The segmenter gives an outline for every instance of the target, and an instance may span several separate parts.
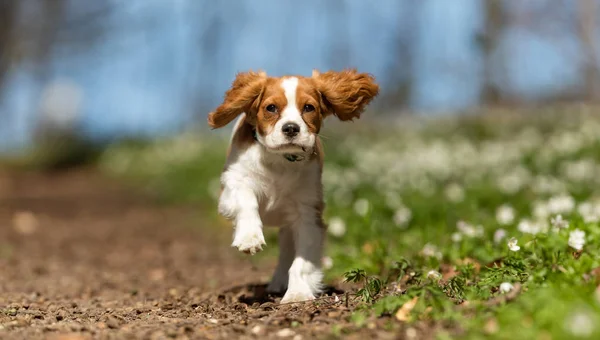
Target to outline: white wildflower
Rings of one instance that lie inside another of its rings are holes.
[[[442,274],[437,271],[433,270],[431,270],[427,273],[427,277],[430,279],[435,280],[440,280],[442,278]]]
[[[445,195],[448,200],[455,203],[461,202],[465,199],[465,194],[464,190],[462,186],[456,183],[452,183],[447,186],[445,190]]]
[[[531,176],[530,172],[524,167],[520,166],[512,170],[508,173],[503,175],[497,179],[497,185],[499,189],[502,193],[509,194],[514,194],[521,190],[528,181]]]
[[[528,219],[524,219],[519,222],[517,229],[523,233],[526,233],[534,235],[539,233],[543,231],[543,226],[541,223],[532,221]]]
[[[570,232],[568,241],[568,245],[573,248],[577,250],[582,250],[585,243],[585,232],[579,229],[575,229],[575,230]]]
[[[590,159],[581,159],[583,160],[571,161],[565,161],[560,165],[561,171],[566,177],[572,181],[578,182],[589,181],[593,179],[595,170],[597,166],[594,160]]]
[[[534,183],[532,185],[532,190],[537,194],[551,194],[560,192],[564,192],[566,187],[565,183],[553,177],[540,176],[536,176]]]
[[[403,207],[398,208],[394,214],[393,219],[395,224],[399,227],[405,227],[410,221],[412,217],[412,213],[411,210],[406,207],[402,206]]]
[[[329,221],[327,231],[332,235],[336,237],[342,237],[346,232],[346,225],[344,221],[339,217],[332,217]]]
[[[427,243],[423,248],[421,251],[421,254],[426,257],[434,257],[440,259],[442,258],[442,256],[441,252],[438,251],[437,247],[429,243]]]
[[[594,331],[595,326],[593,318],[587,310],[581,310],[574,313],[567,318],[564,325],[565,329],[573,335],[579,337],[587,337],[591,336]]]
[[[496,213],[496,218],[497,222],[501,225],[508,225],[514,222],[515,216],[515,212],[513,208],[509,205],[504,204],[497,208]]]
[[[559,229],[565,229],[569,227],[569,224],[567,220],[563,219],[562,215],[560,214],[557,215],[551,219],[551,223],[554,228]]]
[[[600,213],[599,209],[589,202],[583,202],[578,206],[577,210],[578,212],[582,217],[585,223],[594,223],[600,221]]]
[[[354,209],[357,214],[361,216],[366,216],[369,210],[370,205],[369,202],[365,199],[362,198],[357,200],[354,204]]]
[[[482,226],[478,225],[479,226],[474,226],[466,222],[462,221],[458,221],[457,224],[457,228],[459,232],[466,236],[470,238],[479,237],[483,236],[484,231]]]
[[[510,250],[515,252],[520,250],[520,246],[516,245],[518,244],[518,240],[516,238],[512,237],[513,238],[509,239],[507,243],[508,247]]]
[[[499,291],[503,294],[507,293],[514,289],[514,287],[511,283],[507,282],[503,282],[499,287]]]
[[[452,241],[457,243],[461,241],[462,239],[462,234],[458,232],[456,232],[451,235],[451,237]]]
[[[322,259],[322,265],[323,269],[327,270],[333,267],[333,260],[332,258],[328,256],[324,256]]]
[[[570,213],[575,207],[575,202],[574,198],[569,195],[561,195],[550,198],[548,202],[548,211],[552,214]]]
[[[551,214],[547,203],[545,202],[537,201],[533,203],[533,216],[538,219],[544,219],[548,218]]]
[[[507,234],[506,230],[502,229],[497,229],[494,234],[493,239],[495,244],[499,244],[506,236]]]

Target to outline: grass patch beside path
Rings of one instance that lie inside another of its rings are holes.
[[[352,316],[355,325],[367,327],[371,318],[388,318],[406,336],[418,336],[417,326],[433,322],[438,337],[477,338],[484,334],[490,338],[595,339],[600,337],[600,118],[595,107],[569,106],[519,112],[493,112],[479,117],[447,118],[425,122],[406,120],[378,125],[346,124],[325,130],[326,163],[324,178],[330,236],[327,251],[327,278],[331,281],[347,279],[358,285],[356,298],[362,301]],[[108,172],[147,185],[170,199],[216,204],[219,186],[218,178],[224,162],[227,138],[190,134],[142,145],[117,145],[107,150],[101,158],[101,164]],[[342,331],[333,327],[333,335]]]

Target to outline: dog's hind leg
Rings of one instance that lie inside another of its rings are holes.
[[[289,271],[289,278],[287,290],[280,303],[304,301],[314,299],[318,293],[322,291],[322,282],[323,274],[321,270],[321,262],[325,238],[325,227],[315,209],[305,208],[300,213],[301,218],[293,225],[295,250],[295,257]]]

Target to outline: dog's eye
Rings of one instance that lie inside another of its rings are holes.
[[[315,110],[315,107],[313,105],[308,104],[304,105],[304,109],[303,107],[304,112],[311,112]]]
[[[267,105],[266,108],[267,111],[272,113],[276,113],[277,111],[277,107],[273,104],[269,104],[271,105]]]

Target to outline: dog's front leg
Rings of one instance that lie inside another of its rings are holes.
[[[289,270],[289,275],[288,288],[280,303],[284,303],[311,300],[315,298],[322,288],[322,279],[323,275],[320,268],[325,236],[325,228],[320,216],[314,209],[309,208],[305,208],[300,211],[300,219],[293,225],[295,252],[295,257]]]
[[[262,247],[266,244],[263,233],[263,225],[259,213],[258,201],[254,192],[250,188],[236,182],[235,185],[225,186],[219,202],[219,210],[222,215],[232,219],[235,227],[232,246],[243,252],[253,255],[262,250]]]
[[[284,293],[288,286],[290,268],[296,256],[295,250],[294,237],[295,230],[290,225],[280,228],[278,241],[279,243],[279,257],[277,266],[273,275],[272,279],[267,288],[267,292],[272,293]]]

